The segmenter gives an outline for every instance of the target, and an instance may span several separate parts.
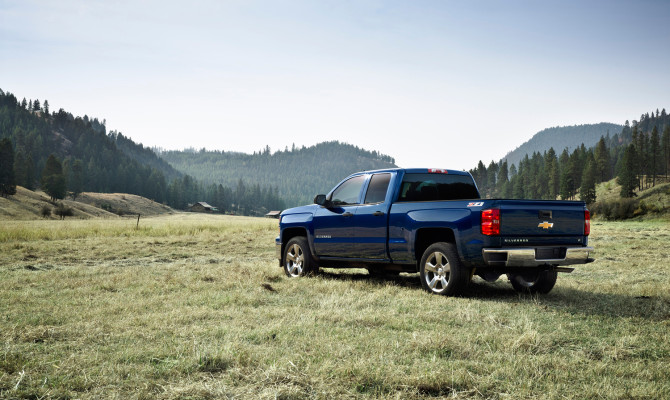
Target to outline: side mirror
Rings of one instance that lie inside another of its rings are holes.
[[[314,201],[315,204],[328,208],[332,205],[332,202],[331,202],[327,199],[325,194],[319,194],[315,196]]]

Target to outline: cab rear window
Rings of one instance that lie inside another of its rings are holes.
[[[403,202],[433,201],[450,200],[479,199],[480,197],[473,180],[469,175],[437,174],[417,174],[409,173],[404,176],[398,201]]]

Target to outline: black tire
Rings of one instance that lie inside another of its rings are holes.
[[[289,240],[284,249],[283,260],[283,268],[287,276],[293,278],[309,275],[318,271],[318,267],[314,263],[312,258],[307,240],[304,236],[298,236]]]
[[[552,290],[557,280],[557,272],[550,270],[535,270],[520,274],[507,274],[508,278],[513,286],[514,290],[520,293],[528,293],[533,294],[537,293],[542,294],[547,294]]]
[[[461,294],[467,286],[470,280],[470,273],[469,269],[463,266],[459,258],[456,247],[453,243],[439,242],[431,245],[425,250],[420,263],[420,277],[423,288],[430,293],[442,295],[454,295]]]

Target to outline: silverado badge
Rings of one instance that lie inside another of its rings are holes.
[[[547,221],[544,221],[538,225],[539,228],[548,229],[553,228],[554,223],[551,223]]]

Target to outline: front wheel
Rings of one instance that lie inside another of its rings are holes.
[[[287,276],[292,277],[299,277],[304,276],[316,271],[317,268],[314,264],[306,238],[302,236],[291,238],[285,247],[283,261],[284,261],[283,268]]]
[[[530,271],[519,274],[507,274],[510,281],[515,291],[522,293],[528,293],[533,294],[537,293],[541,294],[545,294],[550,292],[554,286],[557,280],[557,271],[545,270],[543,271]]]
[[[423,288],[427,291],[433,294],[448,295],[455,295],[461,293],[469,283],[470,277],[469,271],[461,264],[455,245],[453,243],[441,242],[433,244],[426,249],[421,260],[420,267],[420,277]]]

